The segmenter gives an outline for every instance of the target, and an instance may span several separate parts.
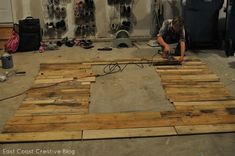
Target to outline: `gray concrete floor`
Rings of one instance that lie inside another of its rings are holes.
[[[3,150],[23,149],[28,150],[44,149],[45,150],[72,150],[76,154],[61,154],[59,155],[94,156],[102,156],[111,155],[116,156],[120,155],[143,156],[141,155],[154,156],[158,155],[165,156],[226,156],[233,156],[235,152],[235,133],[226,134],[216,134],[166,137],[137,138],[127,139],[116,139],[102,140],[80,141],[54,142],[11,144],[0,144],[0,156],[4,155]],[[161,96],[163,90],[159,84],[159,78],[151,67],[146,66],[142,69],[135,66],[128,66],[124,72],[97,79],[97,83],[92,86],[92,92],[93,96],[91,100],[92,101],[90,113],[108,112],[143,111],[151,110],[158,111],[171,109],[171,105]],[[64,47],[57,51],[49,51],[45,53],[20,53],[14,54],[14,59],[15,69],[22,70],[27,72],[26,76],[21,77],[17,76],[12,77],[6,82],[0,84],[0,99],[6,97],[16,94],[30,88],[39,69],[40,62],[74,62],[83,61],[117,59],[147,56],[149,57],[154,55],[156,51],[155,49],[143,47],[124,49],[115,49],[111,52],[98,52],[96,49],[108,45],[108,43],[97,43],[94,49],[84,50],[78,47],[74,48],[70,48]],[[225,58],[223,51],[213,50],[202,50],[198,51],[189,52],[188,55],[196,56],[203,60],[208,66],[213,71],[219,76],[228,90],[235,96],[235,57]],[[21,103],[25,95],[8,100],[0,102],[0,132],[7,119],[13,115]],[[93,68],[96,73],[102,70],[102,66]],[[154,102],[157,98],[162,98],[155,103]],[[0,68],[0,72],[5,71]],[[48,155],[46,154],[36,154],[39,155]]]

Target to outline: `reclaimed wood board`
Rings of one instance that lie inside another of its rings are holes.
[[[5,125],[3,132],[0,136],[0,142],[21,142],[44,141],[100,139],[159,136],[180,135],[210,133],[235,132],[235,99],[228,91],[220,81],[219,77],[207,68],[206,64],[197,59],[187,59],[180,65],[169,65],[164,59],[158,58],[136,58],[121,60],[74,63],[56,63],[42,64],[39,72],[31,89],[27,91],[25,98],[13,117],[10,118]],[[175,108],[175,111],[151,112],[136,112],[118,113],[96,114],[89,114],[90,92],[91,84],[95,82],[95,76],[92,72],[92,65],[104,65],[112,63],[127,64],[139,63],[146,64],[153,64],[160,65],[155,67],[157,74],[159,74],[163,88],[165,91],[165,95]]]

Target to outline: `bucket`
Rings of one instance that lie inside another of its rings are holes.
[[[9,53],[4,53],[1,58],[2,64],[2,68],[4,69],[8,69],[13,68],[13,60],[12,55],[8,54]]]

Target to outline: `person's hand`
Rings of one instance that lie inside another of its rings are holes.
[[[163,51],[167,53],[170,52],[170,48],[169,45],[166,45],[163,50]]]

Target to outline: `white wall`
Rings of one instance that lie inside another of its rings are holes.
[[[149,36],[150,27],[151,19],[151,15],[150,11],[151,5],[151,0],[134,0],[133,6],[133,10],[134,18],[135,23],[133,31],[130,36]],[[43,9],[41,5],[41,0],[12,0],[14,22],[16,22],[20,19],[24,18],[28,16],[32,16],[36,18],[40,18],[42,26],[43,25],[44,25]],[[93,0],[95,1],[96,9],[96,17],[97,33],[97,37],[110,37],[111,35],[109,32],[109,15],[112,14],[112,10],[110,10],[110,7],[106,4],[108,0]],[[164,15],[165,18],[170,18],[174,16],[174,15],[178,15],[182,13],[181,12],[179,8],[180,6],[180,0],[163,0],[164,8],[165,8]],[[71,0],[71,2],[68,6],[68,23],[69,31],[63,36],[74,37],[74,32],[75,28],[74,19],[73,6],[74,0]]]

